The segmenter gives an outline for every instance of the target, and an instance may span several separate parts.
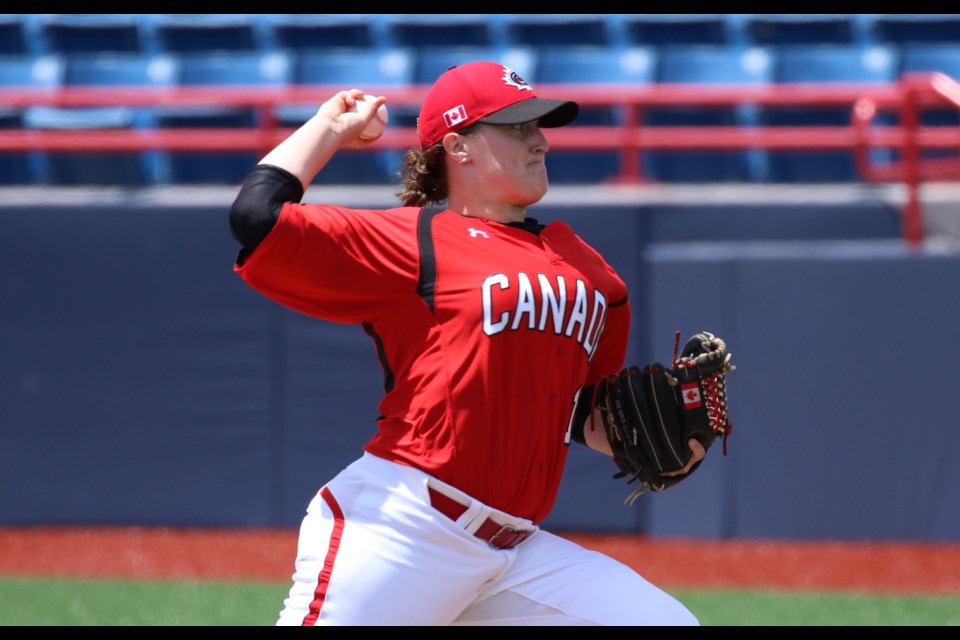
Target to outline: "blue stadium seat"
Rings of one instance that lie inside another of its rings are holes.
[[[377,21],[367,14],[268,14],[261,17],[263,27],[271,46],[293,52],[320,49],[347,48],[358,49],[375,48],[377,40],[376,27]]]
[[[20,185],[33,184],[37,182],[37,171],[33,169],[31,155],[24,153],[5,153],[0,153],[0,185]],[[0,129],[7,130],[24,129],[23,112],[18,109],[0,107]]]
[[[864,47],[855,46],[837,46],[785,47],[777,53],[774,77],[774,81],[778,83],[826,82],[883,83],[891,81],[895,76],[898,64],[897,52],[893,48],[881,46]]]
[[[696,45],[730,45],[738,43],[738,35],[732,31],[735,24],[724,14],[623,14],[621,18],[626,39],[630,43],[643,46]]]
[[[506,44],[510,46],[531,47],[558,46],[605,46],[614,44],[613,37],[608,26],[608,17],[603,14],[502,14],[502,28]]]
[[[145,23],[145,27],[150,29],[159,52],[178,53],[190,53],[223,51],[250,52],[259,50],[262,37],[258,28],[259,22],[256,16],[249,14],[153,14]]]
[[[54,55],[28,56],[0,56],[0,88],[11,88],[52,91],[58,89],[63,81],[63,69],[64,65],[62,57]],[[0,184],[38,184],[45,181],[45,164],[43,155],[38,152],[11,152],[0,154]],[[0,125],[4,128],[22,128],[26,126],[26,115],[33,107],[25,109],[3,107],[0,111]]]
[[[897,53],[893,48],[881,46],[864,47],[854,45],[840,46],[785,47],[779,50],[774,73],[774,82],[782,84],[793,83],[887,83],[895,80],[899,63]],[[844,151],[830,152],[778,151],[769,153],[768,181],[782,183],[855,182],[861,179],[854,163],[852,152]],[[760,114],[760,121],[767,126],[845,126],[851,123],[850,107],[765,107]]]
[[[293,65],[289,55],[280,50],[268,53],[223,53],[183,55],[178,57],[176,83],[182,86],[199,85],[241,85],[280,86],[290,84]],[[170,152],[164,155],[166,161],[161,167],[160,181],[176,184],[238,184],[256,163],[258,152]],[[156,126],[169,128],[220,127],[233,128],[254,127],[257,123],[256,109],[240,107],[205,107],[163,107],[155,110]]]
[[[742,17],[742,28],[747,41],[758,46],[781,46],[823,44],[854,44],[858,38],[856,19],[855,14],[747,14]]]
[[[385,51],[373,50],[358,51],[346,49],[333,49],[335,50],[305,51],[295,56],[292,80],[295,84],[337,84],[362,87],[363,86],[403,85],[412,83],[414,76],[414,56],[408,50],[398,49]]]
[[[462,46],[481,47],[494,45],[494,36],[491,29],[491,16],[484,14],[392,14],[384,19],[385,35],[385,44],[390,47],[398,47],[415,49],[441,47]]]
[[[302,51],[296,58],[292,79],[295,84],[331,84],[343,89],[355,87],[389,97],[390,86],[404,86],[413,83],[414,59],[410,52],[402,49],[386,50],[338,50]],[[394,182],[402,161],[402,152],[397,150],[350,152],[336,154],[315,179],[315,183],[325,184],[348,183],[371,184]],[[316,112],[317,105],[292,105],[278,107],[277,118],[283,126],[299,126]],[[416,126],[416,110],[406,110],[393,106],[390,110],[390,123],[394,126]]]
[[[762,85],[771,82],[773,66],[769,51],[763,48],[750,48],[705,46],[675,46],[661,47],[656,81],[660,83],[671,84],[713,84]],[[663,182],[735,182],[756,181],[762,174],[765,155],[761,150],[745,151],[652,151],[645,153],[645,172],[652,177]],[[644,123],[650,126],[754,126],[756,113],[751,104],[735,107],[663,107],[646,109]]]
[[[141,186],[156,183],[160,156],[155,150],[141,152],[48,152],[44,154],[46,164],[45,179],[47,183],[61,185],[108,185]],[[63,82],[64,86],[164,87],[173,83],[175,69],[173,59],[163,55],[77,53],[66,57]],[[154,124],[152,109],[144,107],[107,107],[103,108],[34,108],[28,115],[28,124],[31,128],[54,130],[151,128]]]
[[[573,83],[578,84],[603,83],[635,86],[651,83],[656,69],[654,52],[647,48],[575,47],[551,47],[538,50],[535,78],[535,86],[545,84]],[[547,161],[551,182],[560,183],[596,183],[615,178],[620,172],[620,154],[616,151],[567,151],[551,150]],[[620,107],[581,107],[578,117],[570,126],[616,126],[625,123],[625,115]],[[548,140],[551,132],[545,131]]]
[[[960,81],[960,44],[955,45],[905,45],[901,47],[900,68],[900,73],[923,72],[942,72]]]
[[[27,40],[25,32],[24,21],[20,14],[0,14],[0,56],[13,56],[24,55],[30,53],[27,47]]]
[[[960,43],[960,14],[867,14],[863,17],[867,22],[871,35],[876,42],[899,45],[913,43]]]
[[[55,90],[62,84],[64,75],[64,61],[62,56],[56,55],[48,55],[38,56],[25,55],[21,56],[0,56],[0,86],[36,89]]]
[[[536,62],[537,57],[532,48],[518,47],[459,47],[425,49],[417,52],[413,81],[418,84],[431,84],[444,72],[452,66],[478,60],[485,60],[499,62],[515,71],[530,82],[535,82]]]
[[[44,14],[38,18],[38,30],[43,42],[43,50],[50,53],[109,52],[135,53],[144,51],[141,39],[141,28],[142,17],[134,14]]]

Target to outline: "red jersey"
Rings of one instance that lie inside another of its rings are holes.
[[[311,316],[337,322],[358,323],[374,338],[386,380],[377,433],[365,446],[365,451],[396,462],[414,466],[498,509],[540,523],[554,505],[567,453],[566,436],[579,389],[623,368],[628,339],[630,311],[625,284],[603,258],[560,220],[549,224],[538,235],[512,225],[457,214],[408,207],[381,211],[323,205],[286,203],[273,230],[235,270],[252,288],[281,304]]]

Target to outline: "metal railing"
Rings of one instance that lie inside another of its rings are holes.
[[[642,163],[642,151],[748,150],[851,151],[862,179],[868,182],[902,182],[908,196],[902,212],[903,240],[913,245],[922,241],[922,215],[919,192],[922,181],[960,178],[960,153],[956,157],[924,159],[923,150],[960,151],[960,126],[922,126],[920,114],[927,108],[960,108],[960,84],[944,74],[907,74],[894,83],[884,84],[694,85],[670,84],[632,86],[616,85],[537,85],[538,96],[574,99],[584,107],[626,106],[626,121],[620,126],[577,126],[550,130],[549,138],[552,149],[619,151],[620,163],[616,183],[642,183],[647,181]],[[293,131],[278,122],[276,108],[294,105],[319,105],[343,87],[322,85],[273,87],[232,85],[211,87],[62,87],[51,90],[0,88],[0,106],[20,109],[40,105],[64,108],[119,106],[132,107],[245,107],[255,109],[259,117],[255,128],[146,128],[55,130],[22,129],[0,130],[0,152],[49,151],[256,151],[264,154]],[[732,107],[742,105],[765,107],[849,107],[851,122],[843,126],[644,126],[643,109],[655,107]],[[388,96],[390,106],[417,110],[427,86],[362,86],[370,94]],[[415,128],[391,126],[371,149],[405,149],[418,144]],[[871,160],[871,151],[878,148],[897,150],[899,159],[880,166]],[[876,116],[884,111],[895,115],[896,124],[877,125]]]

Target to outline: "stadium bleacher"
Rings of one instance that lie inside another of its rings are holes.
[[[0,14],[0,87],[55,89],[61,86],[133,84],[183,86],[247,84],[304,85],[317,83],[401,87],[432,82],[447,67],[469,59],[486,58],[502,61],[532,83],[622,84],[687,83],[774,85],[804,82],[892,83],[903,73],[939,71],[960,77],[960,14],[158,14]],[[255,153],[164,153],[86,154],[4,152],[0,182],[8,184],[72,184],[231,183],[241,178]],[[687,152],[651,150],[644,152],[642,165],[647,178],[663,182],[854,182],[861,179],[848,153],[733,151]],[[79,129],[205,126],[253,127],[256,116],[252,109],[181,107],[86,109],[4,105],[0,100],[0,129]],[[747,105],[736,108],[664,107],[645,109],[644,126],[724,126],[849,124],[849,110],[755,108]],[[552,177],[559,182],[600,182],[614,178],[618,170],[618,151],[553,151]],[[393,184],[400,153],[393,150],[353,154],[321,179]],[[624,120],[622,108],[585,107],[577,125],[618,125]],[[278,107],[276,117],[290,127],[305,120],[311,109],[301,104]],[[411,106],[391,113],[394,126],[414,127],[416,111]],[[926,124],[958,122],[956,109],[924,115]]]

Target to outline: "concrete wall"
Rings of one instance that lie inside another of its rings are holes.
[[[225,223],[227,202],[181,206],[139,202],[98,204],[95,199],[57,205],[0,202],[0,524],[124,524],[206,526],[290,526],[298,523],[307,502],[323,482],[355,457],[371,434],[383,383],[372,342],[358,327],[321,323],[278,307],[249,290],[231,270],[236,248]],[[952,455],[960,448],[960,421],[953,406],[960,341],[952,339],[959,314],[960,253],[946,249],[909,251],[899,243],[896,211],[877,202],[840,207],[624,206],[595,207],[545,206],[533,213],[542,220],[564,217],[614,264],[628,283],[637,313],[630,357],[634,361],[670,358],[674,331],[712,330],[729,340],[738,369],[729,380],[734,428],[726,458],[718,446],[693,478],[664,494],[648,496],[629,508],[619,504],[628,492],[608,458],[575,446],[556,509],[545,524],[552,528],[714,537],[837,538],[960,540],[960,469]]]

